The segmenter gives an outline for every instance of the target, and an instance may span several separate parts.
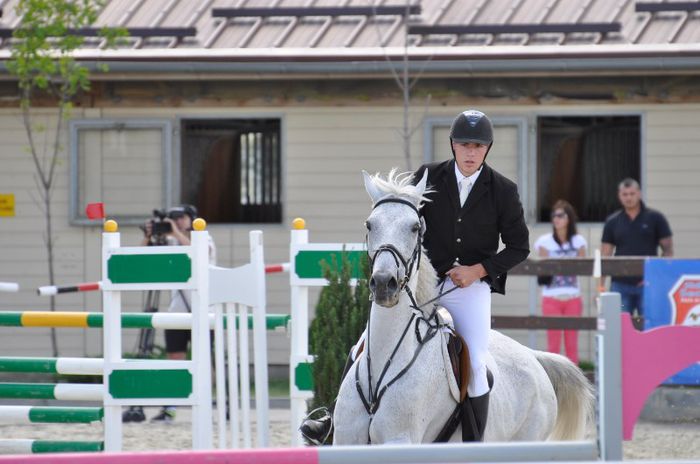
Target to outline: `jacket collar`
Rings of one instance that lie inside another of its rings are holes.
[[[485,162],[482,167],[482,170],[470,192],[465,202],[464,206],[460,206],[459,197],[459,189],[454,171],[455,169],[455,162],[453,158],[443,166],[442,175],[442,180],[443,186],[446,190],[450,199],[450,203],[455,211],[468,210],[472,208],[479,198],[488,192],[491,181],[492,170]]]

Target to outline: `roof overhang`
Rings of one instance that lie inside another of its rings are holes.
[[[477,77],[481,76],[574,75],[590,74],[594,75],[695,73],[700,71],[700,44],[663,44],[656,45],[514,46],[436,47],[352,48],[332,48],[208,49],[127,49],[105,50],[83,49],[75,52],[74,57],[94,70],[106,64],[110,70],[105,74],[95,74],[92,78],[96,80],[125,79],[146,79],[167,74],[172,79],[201,79],[287,78],[317,76],[328,78],[355,77],[387,77],[388,72],[402,70],[405,55],[411,72],[421,72],[423,76]],[[0,62],[10,57],[8,49],[0,52]],[[1,71],[6,72],[4,64],[0,63]]]

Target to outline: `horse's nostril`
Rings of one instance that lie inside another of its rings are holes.
[[[374,290],[376,287],[376,282],[374,278],[375,277],[371,277],[369,282],[369,286],[370,290]]]
[[[392,276],[387,283],[387,289],[392,292],[395,292],[398,288],[398,283],[395,277]]]

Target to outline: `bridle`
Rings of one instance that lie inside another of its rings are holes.
[[[422,230],[423,220],[417,207],[410,201],[399,198],[386,198],[379,201],[373,206],[373,210],[382,204],[393,203],[403,204],[410,207],[415,212],[419,219],[420,223],[420,228],[418,232],[418,239],[411,255],[410,260],[407,260],[395,246],[391,244],[383,244],[378,247],[373,256],[370,254],[368,238],[369,232],[366,236],[366,245],[370,266],[370,272],[373,271],[374,264],[378,256],[384,252],[388,252],[394,260],[396,265],[396,279],[399,285],[399,291],[405,290],[410,291],[406,286],[412,277],[414,266],[417,273],[420,267],[420,261],[422,250]],[[403,265],[405,271],[403,279],[399,279],[399,270],[401,265]]]
[[[408,261],[393,244],[383,244],[378,247],[372,257],[369,250],[369,231],[366,237],[366,241],[371,273],[377,258],[381,253],[386,252],[390,254],[396,263],[397,271],[396,279],[399,285],[399,292],[405,291],[411,302],[410,306],[412,314],[397,343],[382,370],[376,385],[372,386],[370,338],[370,317],[367,324],[367,345],[366,354],[367,360],[368,392],[367,396],[363,393],[359,378],[359,364],[355,371],[355,382],[358,393],[365,409],[369,416],[370,425],[384,395],[388,388],[404,375],[411,368],[425,344],[432,339],[445,324],[441,323],[437,316],[438,302],[441,296],[452,291],[457,287],[443,293],[444,280],[438,296],[418,306],[411,289],[407,285],[413,275],[414,267],[417,273],[419,269],[422,250],[422,232],[423,220],[418,209],[412,202],[399,198],[390,197],[381,200],[374,204],[373,210],[382,204],[391,203],[399,203],[410,207],[419,217],[421,227],[418,233],[418,238],[414,249]],[[394,378],[382,386],[383,379],[387,373],[392,361],[414,321],[415,321],[415,333],[418,344],[411,359]],[[422,307],[434,303],[431,312],[427,317]],[[421,321],[428,326],[425,335],[421,336],[420,327]],[[405,268],[404,278],[400,279],[398,275],[400,264]],[[368,444],[371,442],[368,426]]]

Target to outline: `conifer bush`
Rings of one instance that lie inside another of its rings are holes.
[[[310,351],[315,357],[313,368],[314,396],[310,406],[314,408],[321,406],[330,406],[336,398],[340,386],[342,371],[350,350],[364,330],[368,316],[370,307],[368,282],[369,268],[366,256],[362,257],[359,265],[365,278],[358,279],[357,285],[353,288],[350,284],[352,273],[352,264],[347,253],[343,252],[339,263],[334,255],[331,263],[321,262],[325,278],[329,280],[329,285],[323,288],[320,293],[315,316],[309,328]]]

